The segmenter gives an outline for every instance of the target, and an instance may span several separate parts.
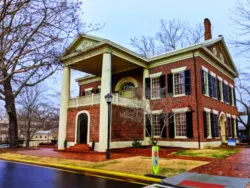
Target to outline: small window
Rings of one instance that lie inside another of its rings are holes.
[[[185,94],[185,77],[184,70],[183,72],[175,73],[174,76],[174,95],[178,95]]]
[[[42,138],[42,136],[39,137]]]
[[[45,138],[47,138],[46,135]]]
[[[152,94],[152,98],[160,98],[160,79],[158,76],[157,78],[153,78],[151,79],[152,85],[152,91],[151,89]]]
[[[213,53],[216,57],[217,54],[217,51],[215,47],[213,49]]]
[[[88,96],[86,95],[91,95],[92,91],[91,93],[91,90],[87,90],[89,91],[85,91],[85,95]]]
[[[175,113],[175,124],[176,132],[176,136],[186,137],[187,135],[186,117],[186,113]]]

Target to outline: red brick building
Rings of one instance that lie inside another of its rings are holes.
[[[67,147],[77,143],[90,144],[95,141],[97,151],[105,151],[107,143],[108,109],[105,99],[105,94],[112,93],[111,128],[111,148],[129,147],[136,137],[145,145],[149,144],[150,137],[158,140],[158,145],[194,148],[199,148],[218,146],[222,143],[226,143],[228,139],[237,139],[236,117],[238,113],[235,103],[235,90],[234,79],[239,75],[222,36],[212,39],[210,20],[204,19],[205,28],[204,41],[188,47],[151,58],[144,58],[133,52],[108,40],[86,35],[79,35],[62,56],[62,61],[64,65],[63,83],[61,97],[59,136],[59,149],[63,149],[65,140],[67,141]],[[91,75],[75,80],[79,83],[79,97],[70,100],[70,69],[82,71]]]

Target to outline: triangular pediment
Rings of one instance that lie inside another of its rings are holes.
[[[79,35],[69,46],[64,52],[62,55],[63,56],[71,55],[78,53],[94,46],[104,40],[104,39],[99,38],[88,35]]]
[[[223,38],[222,39],[216,42],[217,43],[210,44],[206,46],[208,50],[212,52],[214,56],[221,60],[222,64],[224,64],[230,68],[231,70],[237,74],[238,74],[238,72],[236,68],[232,58],[226,45]]]

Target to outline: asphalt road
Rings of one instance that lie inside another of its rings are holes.
[[[15,163],[3,161],[0,160],[0,188],[82,188],[80,187],[89,188],[138,188],[143,187],[143,185],[127,182],[121,181],[105,178],[93,176],[87,176],[82,174],[65,171],[49,168],[28,165],[19,163]]]

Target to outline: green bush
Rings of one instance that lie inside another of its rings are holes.
[[[142,146],[138,138],[135,138],[132,144],[132,147],[136,148],[140,148]]]

